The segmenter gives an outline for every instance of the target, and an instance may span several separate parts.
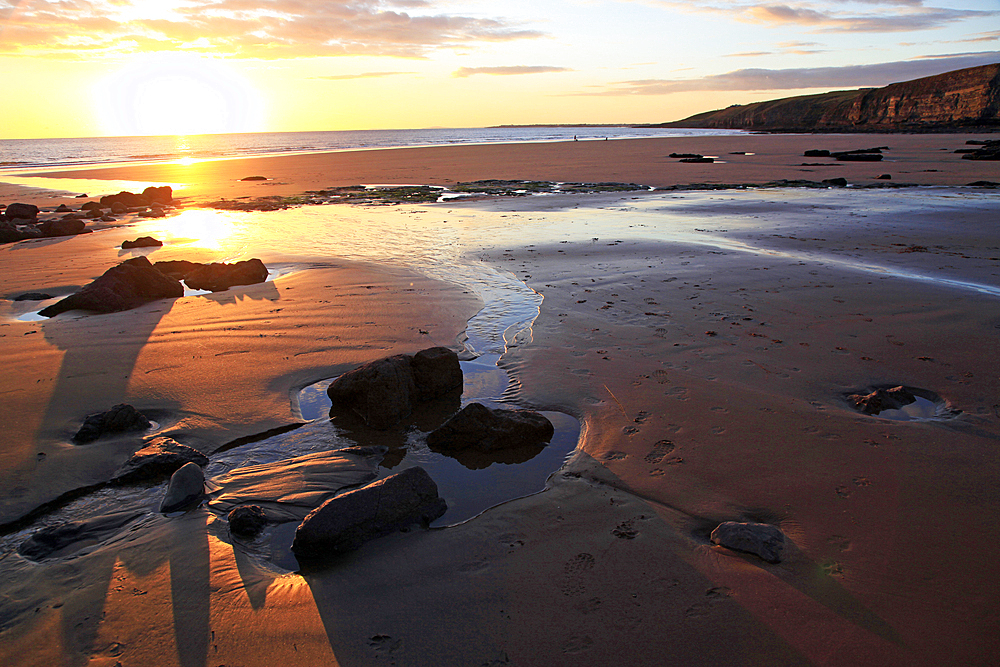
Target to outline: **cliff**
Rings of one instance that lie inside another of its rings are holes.
[[[725,109],[699,114],[686,119],[660,125],[666,127],[739,129],[769,131],[875,132],[896,131],[940,131],[953,129],[1000,128],[1000,64],[991,64],[895,84],[881,88],[831,92],[823,94],[787,98],[744,105],[735,105]]]

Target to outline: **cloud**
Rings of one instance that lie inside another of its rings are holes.
[[[725,54],[723,57],[739,58],[752,57],[761,57],[774,55],[774,52],[766,51],[757,51],[755,52],[745,52],[729,54]]]
[[[657,95],[696,91],[753,91],[811,89],[849,89],[869,87],[880,87],[893,83],[940,74],[959,69],[1000,62],[1000,52],[983,52],[975,54],[958,54],[921,57],[906,61],[851,66],[784,69],[743,69],[696,79],[650,79],[618,82],[594,92],[579,93],[583,95]]]
[[[142,44],[147,48],[201,50],[229,56],[275,58],[334,55],[367,55],[423,57],[432,49],[542,37],[543,33],[501,18],[489,18],[440,13],[424,0],[193,0],[162,4],[125,0],[0,0],[0,53],[37,55],[38,51],[68,54],[127,51],[129,45]]]
[[[377,72],[369,72],[353,74],[331,75],[310,77],[314,79],[333,80],[349,80],[373,78],[378,78],[390,76],[416,74],[416,72],[408,71],[381,71]]]
[[[572,71],[571,69],[563,67],[543,66],[498,66],[494,67],[462,67],[452,73],[454,77],[463,78],[478,74],[499,75],[517,75],[543,73],[560,72]]]
[[[987,42],[1000,40],[1000,30],[995,31],[980,33],[966,39],[958,40],[958,42]]]

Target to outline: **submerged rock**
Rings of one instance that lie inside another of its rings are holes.
[[[125,404],[119,404],[104,412],[90,415],[86,417],[82,426],[73,437],[73,441],[77,444],[86,444],[105,436],[135,431],[144,431],[150,428],[151,422],[131,405]]]
[[[174,298],[183,296],[183,288],[179,282],[156,270],[146,257],[135,257],[109,269],[101,276],[78,292],[40,311],[43,316],[52,317],[66,311],[77,309],[108,313],[129,310],[151,301],[163,298]]]
[[[853,394],[848,396],[848,400],[852,402],[855,408],[866,414],[876,415],[884,410],[899,409],[916,401],[916,397],[908,388],[901,386],[890,388],[883,388],[877,389],[868,394]]]
[[[177,442],[169,437],[161,436],[154,439],[137,452],[116,471],[111,481],[120,484],[156,479],[170,475],[187,463],[194,463],[200,466],[208,465],[209,459],[196,449]]]
[[[479,403],[470,403],[447,422],[427,436],[428,445],[432,450],[447,452],[471,450],[483,452],[530,446],[549,441],[554,433],[554,426],[545,416],[533,411],[517,410],[491,409]]]
[[[760,523],[744,523],[731,521],[720,524],[711,534],[711,541],[715,544],[731,549],[756,555],[769,563],[780,563],[784,542],[784,536],[781,530],[772,525]]]
[[[28,292],[19,295],[12,300],[15,301],[44,301],[53,298],[53,296],[49,294],[40,292]]]
[[[428,523],[444,514],[447,508],[445,501],[439,497],[436,485],[423,468],[413,467],[331,499],[310,513],[296,529],[292,550],[297,556],[316,557],[355,550],[365,542],[388,534],[415,523]]]
[[[192,504],[204,495],[204,475],[202,469],[195,463],[187,463],[172,474],[167,490],[161,503],[159,511],[165,513],[181,510]]]
[[[144,514],[144,510],[128,510],[81,521],[64,523],[43,528],[35,532],[18,547],[18,552],[26,558],[36,561],[70,554],[86,546],[102,542],[134,519]]]
[[[228,520],[230,533],[239,536],[252,538],[259,534],[268,523],[267,517],[264,511],[260,506],[254,505],[244,505],[236,508],[229,513]]]
[[[327,391],[335,409],[346,408],[360,416],[368,426],[381,430],[389,429],[411,413],[417,401],[434,399],[462,386],[463,377],[457,354],[448,348],[438,347],[424,350],[414,355],[396,355],[371,362],[344,374],[330,385]]]

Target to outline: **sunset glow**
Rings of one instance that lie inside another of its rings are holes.
[[[1000,13],[994,0],[873,0],[824,3],[813,0],[777,5],[748,0],[677,2],[670,0],[580,3],[507,3],[388,0],[306,3],[283,0],[188,0],[164,3],[145,0],[96,0],[82,4],[40,0],[0,0],[0,82],[8,92],[1,138],[478,126],[544,123],[659,123],[730,105],[829,90],[872,87],[1000,61]]]

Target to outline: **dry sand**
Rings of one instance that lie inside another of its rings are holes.
[[[1000,274],[997,198],[988,190],[950,189],[860,193],[783,191],[556,197],[370,209],[313,208],[310,215],[344,216],[345,253],[351,225],[453,229],[477,260],[513,272],[545,297],[529,344],[508,351],[502,363],[518,381],[517,403],[574,414],[584,426],[578,451],[541,494],[507,503],[457,527],[392,535],[316,571],[284,573],[230,539],[224,522],[205,507],[175,518],[152,514],[38,565],[9,552],[0,557],[0,656],[5,664],[32,665],[663,665],[993,665],[1000,633],[997,598],[1000,369],[996,359]],[[300,387],[371,359],[437,344],[452,345],[481,302],[462,288],[391,263],[370,264],[308,252],[307,225],[288,226],[288,247],[262,231],[213,248],[172,239],[153,259],[258,257],[292,271],[270,283],[216,295],[157,302],[123,314],[14,322],[15,304],[5,300],[0,347],[8,368],[0,387],[4,433],[0,462],[5,522],[65,491],[106,478],[137,446],[125,438],[77,448],[66,441],[84,414],[124,401],[153,412],[166,433],[210,453],[232,440],[297,420],[288,397]],[[381,151],[367,155],[355,153],[204,163],[217,172],[185,195],[192,201],[271,187],[282,193],[359,182],[447,183],[479,177],[665,183],[705,181],[709,169],[727,169],[721,181],[744,182],[890,172],[887,164],[846,165],[806,177],[791,158],[805,149],[891,145],[915,181],[947,185],[1000,178],[996,163],[973,163],[930,147],[959,148],[965,136],[817,136],[620,142]],[[71,238],[0,246],[5,298],[30,290],[70,291],[123,258],[117,243],[170,220]],[[898,383],[939,393],[961,415],[937,422],[895,422],[858,414],[843,399],[846,392]],[[780,526],[790,541],[778,566],[708,544],[707,534],[720,520],[757,519]],[[673,165],[664,152],[727,153],[722,148],[758,152],[720,165]],[[169,167],[132,167],[108,177],[177,182]],[[289,188],[232,182],[255,173],[277,177]],[[625,239],[589,232],[614,217]],[[7,547],[31,533],[31,525],[7,536]]]

